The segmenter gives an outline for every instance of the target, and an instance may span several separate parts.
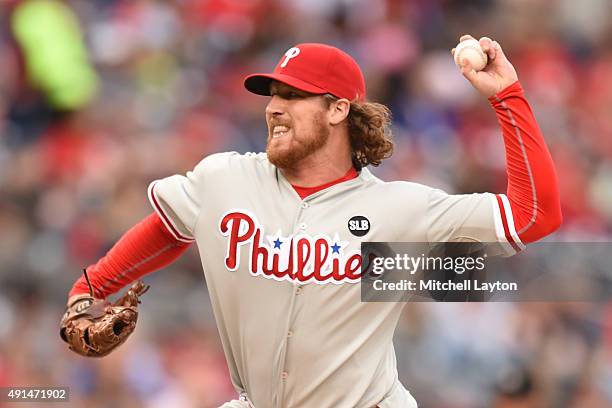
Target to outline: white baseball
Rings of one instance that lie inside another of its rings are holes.
[[[475,71],[481,71],[487,64],[488,58],[482,49],[479,42],[475,39],[469,39],[460,42],[455,48],[454,59],[457,66],[460,66],[460,61],[465,58],[471,65]]]

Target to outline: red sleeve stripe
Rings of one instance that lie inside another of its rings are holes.
[[[151,202],[155,210],[159,215],[162,221],[165,226],[177,240],[184,242],[191,243],[195,241],[195,239],[186,236],[180,233],[178,229],[172,221],[170,217],[168,217],[163,208],[160,204],[155,193],[155,189],[157,181],[150,184],[148,194]]]
[[[517,236],[516,240],[511,231],[511,228],[514,229],[513,221],[510,218],[510,224],[508,217],[508,212],[507,212],[501,195],[496,195],[497,202],[501,217],[505,239],[507,240],[516,252],[520,252],[523,248],[521,246],[520,241]],[[510,216],[511,218],[511,212],[509,212]]]

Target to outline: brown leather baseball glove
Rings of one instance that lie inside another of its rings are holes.
[[[113,303],[106,300],[94,298],[93,291],[85,270],[84,273],[90,288],[90,294],[72,297],[69,301],[67,309],[60,323],[60,337],[68,344],[70,349],[81,355],[89,357],[103,357],[125,342],[129,335],[134,331],[138,315],[137,307],[140,302],[139,297],[150,288],[141,281],[137,281],[123,296]]]

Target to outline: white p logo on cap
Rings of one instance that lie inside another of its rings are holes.
[[[293,47],[286,51],[284,60],[280,66],[282,68],[286,67],[286,66],[290,60],[290,59],[294,58],[300,54],[300,49],[296,47]]]

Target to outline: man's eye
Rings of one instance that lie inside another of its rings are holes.
[[[270,95],[273,96],[277,95],[282,98],[285,99],[297,99],[302,98],[304,97],[300,94],[296,92],[290,91],[285,91],[283,92],[271,92]]]

